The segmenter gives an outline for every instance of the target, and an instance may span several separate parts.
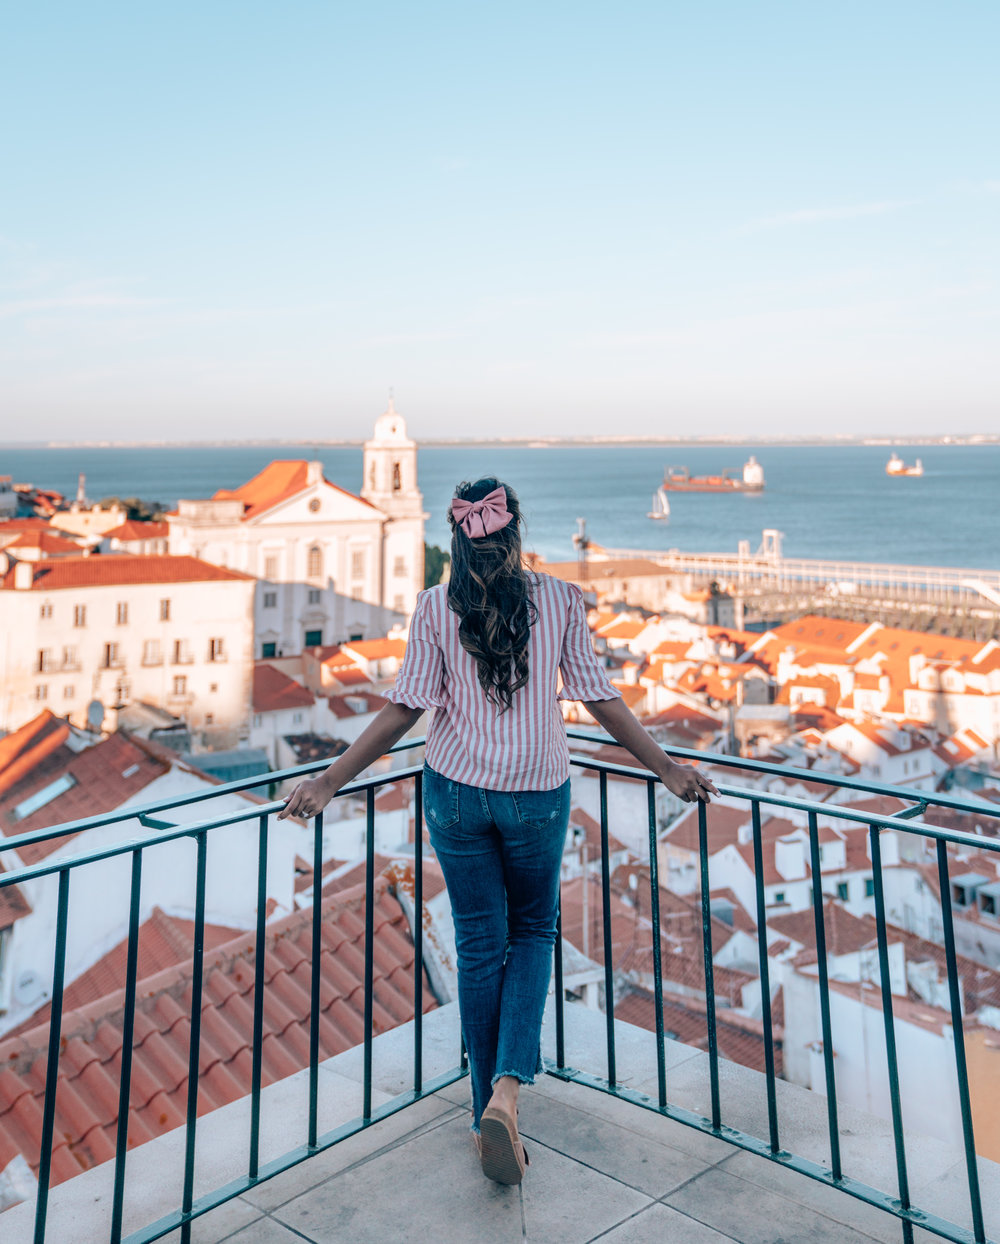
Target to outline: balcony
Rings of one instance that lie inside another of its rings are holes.
[[[568,1000],[580,967],[566,941],[558,940],[553,988],[542,1036],[547,1071],[522,1097],[522,1126],[532,1163],[520,1189],[484,1182],[468,1134],[468,1098],[456,1005],[449,1002],[424,1015],[424,920],[413,921],[413,1021],[376,1035],[373,1027],[375,932],[374,834],[376,792],[388,782],[414,781],[416,800],[412,909],[423,912],[419,766],[365,779],[340,793],[365,795],[368,848],[364,887],[364,1015],[362,1044],[321,1059],[319,953],[301,979],[312,992],[308,1060],[270,1085],[262,1079],[266,994],[273,975],[265,963],[265,903],[259,902],[252,976],[253,1040],[244,1096],[198,1116],[199,1081],[214,1073],[201,1063],[204,955],[195,952],[187,987],[171,994],[191,1031],[186,1123],[129,1151],[128,1112],[119,1111],[115,1157],[53,1187],[52,1142],[61,1136],[56,1088],[61,1056],[79,1065],[79,1051],[61,1053],[63,981],[71,882],[84,883],[87,869],[116,854],[133,862],[128,979],[115,1020],[122,1035],[118,1100],[129,1099],[137,1002],[138,887],[144,855],[154,868],[159,845],[184,838],[197,843],[196,947],[205,939],[205,851],[209,835],[226,825],[255,822],[261,862],[266,859],[268,816],[280,803],[178,825],[174,810],[191,799],[166,800],[139,811],[154,834],[0,874],[0,887],[47,876],[58,882],[53,1003],[38,1165],[38,1195],[0,1215],[4,1243],[115,1240],[287,1241],[506,1240],[643,1242],[928,1241],[983,1242],[1000,1237],[1000,1168],[976,1153],[964,1034],[966,1026],[950,899],[948,844],[997,851],[1000,842],[933,824],[934,810],[967,811],[971,805],[949,795],[895,790],[911,807],[893,816],[748,787],[721,785],[724,795],[749,806],[757,901],[763,1071],[722,1057],[713,941],[708,848],[717,806],[697,809],[705,1030],[690,1044],[672,1039],[665,1020],[660,903],[657,875],[655,783],[642,771],[580,752],[573,766],[596,775],[600,801],[601,922],[603,1011]],[[900,1077],[881,842],[893,833],[936,842],[954,1057],[949,1077],[925,1082],[925,1095],[944,1104],[953,1097],[962,1122],[955,1143],[929,1137],[910,1125],[911,1100]],[[880,1118],[842,1099],[832,1009],[838,993],[824,934],[832,912],[821,899],[820,819],[839,818],[865,829],[873,872],[878,983],[868,992],[885,1039],[868,1053],[887,1083],[888,1117]],[[807,819],[817,957],[820,1093],[783,1081],[776,1072],[776,1028],[769,1001],[761,808],[799,811]],[[650,957],[656,1003],[654,1029],[633,1026],[619,1017],[612,935],[608,806],[611,779],[637,784],[648,808]],[[751,778],[776,773],[884,798],[891,789],[722,756],[712,759]],[[0,852],[130,819],[135,808],[0,841]],[[319,763],[215,787],[204,799],[319,770]],[[323,817],[314,825],[314,877],[322,874]],[[315,953],[323,944],[318,904],[307,910]]]

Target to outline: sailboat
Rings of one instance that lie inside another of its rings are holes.
[[[669,501],[666,489],[662,486],[653,494],[652,507],[651,511],[647,513],[647,518],[658,520],[664,520],[669,518],[670,510]]]

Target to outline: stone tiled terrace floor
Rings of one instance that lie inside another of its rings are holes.
[[[591,1088],[544,1076],[522,1093],[521,1125],[532,1162],[520,1188],[506,1188],[483,1179],[469,1132],[468,1080],[459,1080],[271,1179],[193,1223],[193,1244],[367,1244],[531,1241],[535,1244],[576,1244],[599,1240],[615,1244],[705,1244],[730,1240],[748,1244],[901,1241],[899,1221],[843,1193],[643,1108]],[[130,1152],[126,1186],[126,1234],[177,1208],[183,1167],[184,1131],[180,1129]],[[107,1163],[56,1187],[50,1200],[47,1244],[97,1244],[108,1239],[114,1164]],[[907,1141],[911,1188],[917,1205],[970,1226],[964,1160],[940,1141],[914,1136]],[[244,1098],[199,1120],[196,1196],[217,1188],[246,1171],[249,1101]],[[845,1106],[841,1110],[841,1142],[847,1172],[885,1190],[896,1187],[891,1130],[886,1122]],[[301,1072],[263,1091],[261,1161],[284,1154],[304,1141],[308,1076]],[[824,1165],[829,1161],[824,1098],[779,1081],[778,1104],[783,1146]],[[320,1132],[357,1118],[361,1106],[362,1051],[357,1047],[322,1064],[319,1081]],[[763,1077],[734,1064],[721,1063],[723,1121],[757,1136],[768,1134]],[[373,1097],[375,1108],[407,1090],[412,1079],[412,1025],[375,1038]],[[708,1057],[697,1049],[668,1040],[665,1049],[669,1099],[702,1115],[708,1108]],[[656,1093],[655,1051],[650,1033],[615,1022],[620,1080],[638,1093]],[[605,1023],[603,1014],[571,1006],[567,1011],[567,1057],[572,1065],[603,1074]],[[453,1069],[458,1048],[458,1008],[452,1003],[425,1017],[424,1068],[427,1078]],[[980,1161],[988,1238],[1000,1241],[1000,1166]],[[1,1244],[30,1244],[34,1206],[26,1202],[0,1215]],[[543,1031],[543,1051],[554,1055],[551,1013]],[[939,1238],[917,1228],[916,1244]],[[163,1238],[180,1244],[179,1230]]]
[[[502,1187],[484,1179],[469,1135],[466,1085],[459,1083],[278,1177],[203,1219],[192,1232],[196,1244],[332,1244],[389,1244],[396,1241],[574,1244],[600,1240],[612,1244],[797,1244],[804,1241],[850,1244],[901,1240],[900,1226],[881,1212],[717,1140],[584,1087],[544,1077],[522,1096],[521,1120],[531,1164],[521,1188]],[[917,1239],[933,1238],[918,1230]]]

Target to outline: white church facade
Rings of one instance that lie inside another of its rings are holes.
[[[168,516],[170,554],[186,554],[256,577],[254,658],[290,655],[307,648],[384,635],[407,620],[423,587],[425,513],[417,479],[417,445],[406,434],[406,425],[391,401],[364,446],[361,494],[350,493],[325,480],[321,461],[277,460],[238,489],[219,491],[209,500],[180,500],[176,511]]]

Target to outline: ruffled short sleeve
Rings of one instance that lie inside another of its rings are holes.
[[[418,595],[416,608],[412,617],[404,660],[397,675],[394,686],[385,693],[385,697],[392,702],[413,708],[430,709],[444,706],[444,668],[443,655],[433,622],[428,593],[423,592]]]
[[[609,700],[621,697],[621,692],[612,685],[594,650],[589,628],[587,624],[582,592],[576,585],[568,584],[571,594],[567,625],[565,630],[559,666],[562,682],[558,695],[558,699],[581,701]]]

